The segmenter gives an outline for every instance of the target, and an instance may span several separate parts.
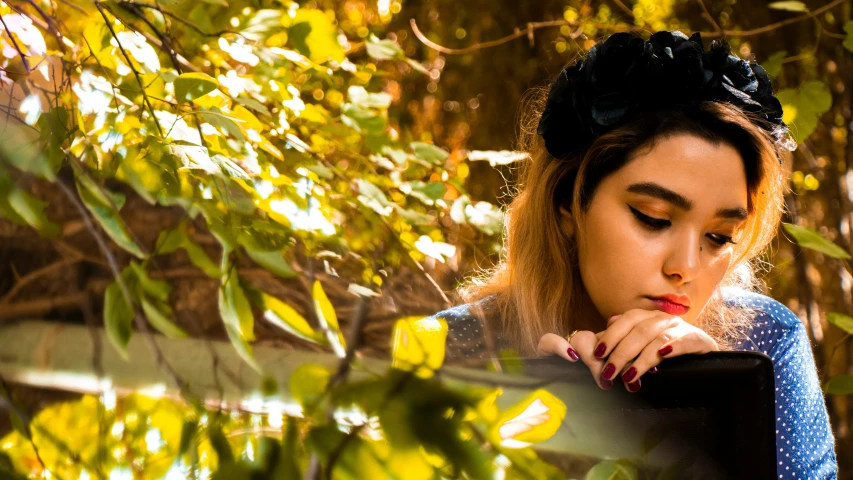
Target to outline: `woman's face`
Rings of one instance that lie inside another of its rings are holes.
[[[716,146],[696,136],[680,134],[658,141],[652,150],[640,152],[622,168],[604,179],[596,189],[586,216],[580,221],[586,236],[578,241],[580,275],[590,301],[603,319],[636,308],[667,311],[693,324],[723,278],[732,260],[732,244],[728,243],[745,221],[747,210],[747,183],[741,155],[727,143]],[[687,310],[653,301],[650,297],[661,297],[669,294],[680,297]],[[563,209],[564,227],[572,231],[571,218]]]

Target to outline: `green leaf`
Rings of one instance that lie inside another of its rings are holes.
[[[636,466],[633,465],[623,460],[613,461],[615,460],[605,460],[600,462],[587,472],[584,480],[636,480],[640,479]]]
[[[489,235],[497,235],[502,231],[503,227],[504,214],[500,209],[487,202],[478,202],[474,205],[471,205],[469,198],[464,195],[456,199],[451,207],[450,215],[452,220],[458,223],[467,223],[475,227],[481,231]]]
[[[127,348],[132,332],[133,310],[124,297],[122,290],[118,282],[114,281],[107,288],[105,294],[103,311],[105,328],[107,337],[116,349],[125,360],[129,360]]]
[[[774,9],[795,12],[807,12],[809,11],[807,7],[803,2],[791,0],[792,1],[783,1],[773,2],[767,5],[769,8]]]
[[[88,210],[114,242],[128,252],[139,258],[146,258],[145,254],[136,244],[132,239],[124,222],[119,215],[109,204],[105,204],[101,199],[105,197],[102,192],[95,192],[84,186],[81,181],[77,181],[76,185],[81,200]],[[119,199],[115,208],[120,209],[125,197],[115,194],[114,199]]]
[[[435,201],[441,199],[447,191],[447,188],[443,182],[431,182],[427,183],[420,181],[413,181],[408,185],[411,187],[411,191],[410,195],[417,198],[428,205],[433,205]]]
[[[346,351],[346,343],[343,334],[341,333],[336,314],[333,306],[326,295],[319,280],[315,280],[312,289],[312,294],[316,316],[321,328],[325,331],[326,336],[334,351],[339,357],[344,358]]]
[[[337,38],[337,30],[328,16],[322,10],[305,8],[300,8],[296,12],[288,32],[289,37],[294,43],[296,49],[318,64],[330,60],[341,62],[345,59],[344,51]]]
[[[337,445],[344,445],[343,449],[339,452],[339,456],[332,473],[328,478],[359,480],[370,480],[382,478],[395,478],[389,476],[379,459],[377,452],[373,450],[370,442],[357,435],[352,435],[348,442],[342,443],[347,434],[340,431],[333,425],[324,425],[312,429],[308,434],[305,441],[310,450],[317,453],[323,465],[327,462],[330,455]],[[410,469],[409,474],[397,478],[418,478],[411,475],[413,473]]]
[[[850,259],[851,257],[845,250],[831,242],[812,229],[808,227],[797,226],[792,224],[783,224],[783,228],[794,237],[796,241],[801,247],[811,249],[836,259]]]
[[[797,142],[801,143],[813,133],[821,116],[829,110],[832,104],[832,95],[826,84],[819,80],[804,82],[799,88],[779,90],[776,95],[783,107],[783,119],[787,125],[791,125],[791,133]]]
[[[433,217],[427,214],[424,214],[413,210],[407,209],[394,205],[394,206],[397,211],[406,222],[407,223],[417,225],[428,225],[433,223]]]
[[[394,209],[396,205],[389,201],[382,191],[377,187],[368,181],[358,178],[354,180],[358,186],[359,194],[357,197],[360,203],[371,209],[382,216],[388,216]]]
[[[840,395],[853,395],[853,375],[846,374],[842,374],[830,378],[823,391],[827,394]]]
[[[158,254],[168,254],[173,252],[179,248],[183,248],[186,252],[190,260],[195,266],[199,268],[207,275],[213,278],[218,278],[220,274],[219,268],[215,264],[201,247],[190,239],[187,230],[187,222],[184,221],[174,228],[162,231],[158,238],[155,249]]]
[[[249,180],[250,176],[236,163],[222,154],[215,154],[209,158],[214,164],[218,166],[222,173],[228,177],[245,180]]]
[[[6,201],[19,217],[43,235],[49,237],[56,237],[60,232],[61,228],[56,224],[50,221],[43,212],[47,204],[32,196],[20,188],[14,187],[6,194]]]
[[[376,35],[371,33],[366,43],[365,44],[368,55],[373,58],[379,60],[401,59],[406,56],[400,46],[395,42],[391,40],[380,40]]]
[[[848,51],[853,52],[853,21],[846,21],[843,28],[847,35],[843,42],[842,46],[848,50]]]
[[[191,101],[204,95],[218,88],[218,83],[215,79],[204,73],[200,72],[190,72],[179,75],[174,81],[175,95],[178,102]]]
[[[218,458],[218,464],[221,469],[224,466],[235,464],[235,459],[229,443],[218,423],[212,423],[208,429],[208,435],[210,443]],[[230,477],[222,477],[226,479]]]
[[[293,335],[303,339],[314,343],[327,344],[325,337],[314,330],[310,325],[307,320],[294,309],[282,301],[270,295],[260,291],[258,297],[258,307],[262,309],[264,318],[272,324]]]
[[[178,456],[179,458],[189,451],[191,444],[195,442],[195,437],[198,431],[199,422],[195,419],[185,420],[182,426],[178,452]]]
[[[229,339],[243,360],[260,373],[261,369],[253,355],[252,349],[248,342],[254,341],[254,318],[251,308],[236,271],[236,266],[231,259],[232,252],[226,249],[223,253],[222,282],[219,291],[219,308]]]
[[[776,52],[766,59],[761,65],[765,70],[768,75],[772,78],[777,76],[781,72],[782,66],[782,60],[786,57],[788,52],[785,49],[780,51]]]
[[[49,158],[42,154],[42,148],[39,141],[38,133],[24,126],[9,122],[0,136],[0,164],[5,163],[17,169],[51,181],[55,181],[59,165],[52,165]],[[57,136],[63,133],[57,132]]]
[[[164,305],[157,306],[146,298],[141,298],[141,304],[142,308],[150,324],[161,333],[170,338],[177,339],[187,338],[187,333],[171,321],[168,317],[171,313],[171,309]]]
[[[246,141],[244,133],[238,124],[238,122],[244,122],[244,120],[224,114],[216,107],[213,107],[209,110],[202,110],[198,112],[201,117],[210,124],[231,135],[237,140],[242,143]]]
[[[377,134],[383,132],[388,124],[385,117],[373,111],[372,109],[353,104],[344,104],[342,107],[342,114],[341,119],[343,123],[360,133],[371,134]]]
[[[439,165],[446,160],[449,155],[448,152],[432,144],[421,142],[412,142],[411,146],[413,150],[415,158],[427,164]]]
[[[849,334],[853,334],[853,318],[847,315],[840,313],[835,312],[831,312],[826,314],[827,321],[831,324],[836,326],[842,330]]]
[[[369,108],[377,108],[384,109],[390,106],[392,99],[391,95],[383,92],[375,93],[368,93],[364,87],[358,86],[349,86],[347,93],[348,97],[351,103],[360,107]]]
[[[283,278],[292,278],[299,275],[288,263],[282,256],[282,252],[278,250],[272,251],[263,251],[251,249],[244,246],[245,251],[252,260],[263,268],[276,275]]]

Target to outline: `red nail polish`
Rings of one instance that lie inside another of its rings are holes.
[[[612,364],[607,364],[604,369],[601,375],[602,380],[608,380],[612,377],[615,372],[615,366]]]
[[[629,383],[626,385],[627,389],[631,392],[636,392],[640,390],[640,383],[639,381],[637,382]]]
[[[673,351],[673,346],[672,348],[671,344],[660,349],[658,353],[662,356],[666,356],[667,355]]]
[[[567,354],[571,359],[575,361],[579,360],[579,357],[575,350],[570,347],[567,350]]]
[[[597,347],[594,352],[594,355],[599,358],[603,357],[606,350],[607,349],[606,344],[602,343],[597,346]]]
[[[653,366],[649,371],[649,373],[657,373],[659,370],[657,366]]]
[[[628,383],[632,381],[636,375],[638,373],[637,372],[636,368],[632,366],[626,373],[622,375],[622,380],[624,383]]]
[[[609,390],[611,389],[613,385],[612,381],[608,380],[602,380],[601,382],[603,390]]]

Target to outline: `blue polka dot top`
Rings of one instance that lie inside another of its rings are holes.
[[[737,288],[722,288],[723,299],[728,303],[750,307],[760,312],[746,338],[736,349],[762,352],[772,359],[775,373],[776,413],[777,474],[779,479],[836,479],[838,474],[834,440],[810,342],[803,324],[793,312],[781,303],[765,295]],[[446,319],[449,327],[446,360],[452,362],[461,360],[486,358],[488,350],[485,345],[482,322],[470,313],[467,305],[461,305],[433,315]]]

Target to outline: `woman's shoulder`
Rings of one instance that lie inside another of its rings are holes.
[[[801,323],[798,317],[786,306],[777,300],[764,294],[738,287],[722,287],[721,291],[724,301],[730,304],[755,309],[775,323],[785,327],[793,327]]]
[[[752,309],[756,312],[753,322],[745,339],[738,350],[750,350],[762,352],[774,359],[774,348],[784,341],[800,334],[804,327],[797,315],[781,302],[761,293],[737,287],[723,287],[721,291],[724,301],[731,305]]]
[[[452,307],[436,313],[429,318],[445,320],[447,327],[447,361],[457,360],[482,359],[487,351],[485,339],[485,327],[483,315],[485,307],[491,306],[492,297],[486,297],[477,301]]]

